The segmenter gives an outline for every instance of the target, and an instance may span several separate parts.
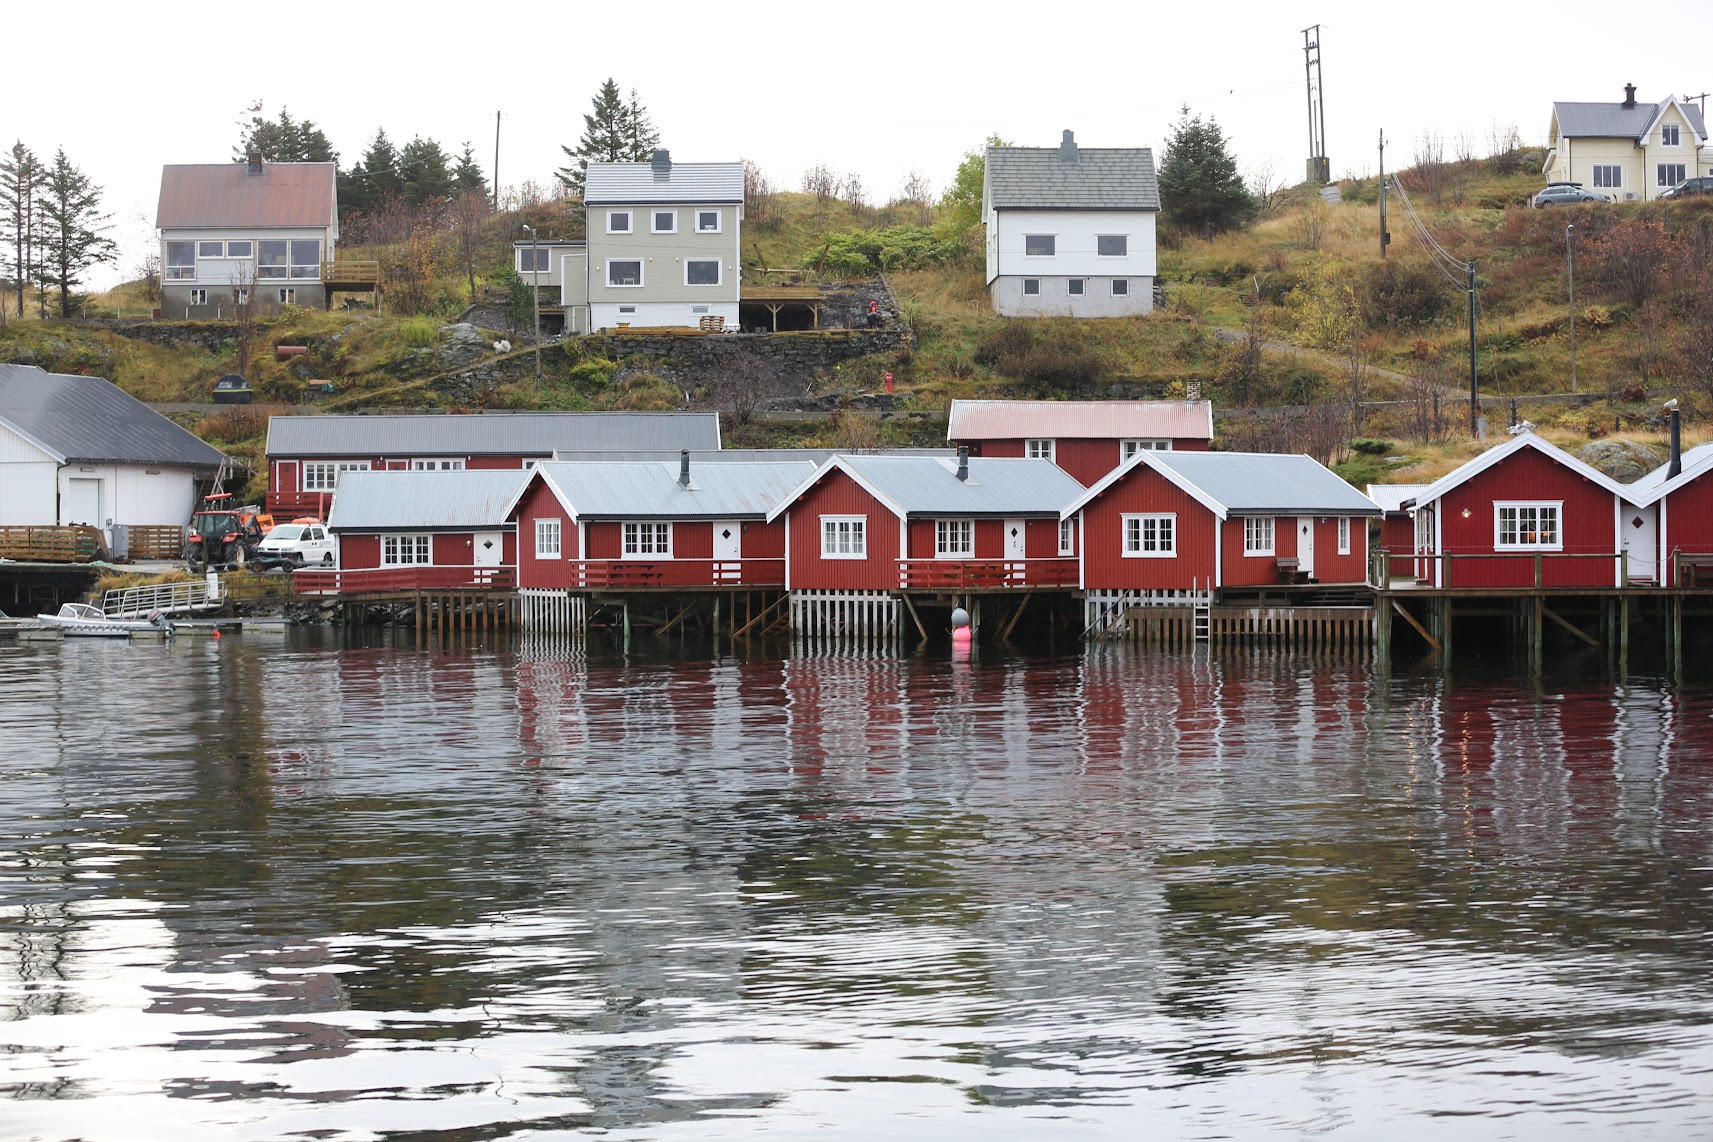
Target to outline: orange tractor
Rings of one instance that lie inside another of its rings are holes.
[[[207,568],[242,568],[255,562],[256,549],[273,525],[273,517],[254,505],[233,507],[231,492],[206,495],[203,508],[194,513],[187,529],[185,548],[187,567],[196,574]]]

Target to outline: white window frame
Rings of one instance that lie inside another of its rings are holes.
[[[1175,558],[1177,554],[1176,541],[1177,534],[1176,513],[1126,513],[1121,515],[1121,555],[1125,558]]]
[[[243,260],[254,259],[254,240],[231,240],[226,242],[226,258],[231,259],[238,259]],[[241,251],[234,248],[241,246],[245,248]]]
[[[678,212],[674,210],[668,210],[650,209],[651,233],[658,234],[676,234],[678,230]],[[659,224],[662,217],[670,218],[670,227],[663,228]]]
[[[1067,278],[1067,296],[1086,296],[1086,290],[1087,278]]]
[[[197,240],[196,247],[196,252],[198,259],[223,259],[225,255],[225,245],[223,240]]]
[[[1024,440],[1024,458],[1043,459],[1056,462],[1056,440],[1047,438],[1033,438]]]
[[[1660,146],[1677,147],[1681,146],[1681,129],[1679,125],[1673,124],[1662,124],[1660,134]]]
[[[1341,515],[1338,519],[1337,550],[1339,555],[1351,555],[1351,531],[1351,517]]]
[[[296,292],[295,287],[280,287],[278,290],[278,299],[280,305],[296,304]]]
[[[1036,278],[1024,278],[1022,281],[1022,292],[1023,296],[1040,296],[1040,279]]]
[[[1122,258],[1128,256],[1128,234],[1104,234],[1096,236],[1096,256],[1103,258]],[[1101,242],[1116,239],[1122,243],[1124,248],[1117,253],[1105,253],[1100,250]]]
[[[1075,555],[1075,520],[1067,518],[1059,521],[1058,546],[1058,553],[1061,557]]]
[[[207,289],[204,287],[191,288],[188,292],[188,300],[187,304],[193,306],[205,306],[208,304],[207,295]]]
[[[866,559],[866,531],[867,517],[863,515],[823,515],[819,517],[821,540],[821,557],[828,560],[841,559],[861,560]]]
[[[972,559],[974,555],[974,518],[935,519],[935,559]]]
[[[612,289],[644,288],[646,280],[645,260],[639,257],[627,257],[625,258],[611,258],[606,260],[606,287]],[[637,267],[637,281],[633,283],[616,283],[612,280],[613,268],[616,264],[627,264],[634,263]]]
[[[628,210],[608,210],[606,218],[607,228],[606,232],[610,234],[632,234],[634,227],[634,211]],[[615,221],[622,218],[625,224],[621,227],[615,226]]]
[[[717,209],[713,210],[703,210],[699,209],[695,211],[696,217],[696,233],[707,234],[717,234],[723,232],[723,211]],[[703,224],[711,215],[714,223],[711,227]]]
[[[250,290],[246,287],[235,287],[233,292],[234,302],[238,305],[244,305],[248,303],[250,299]]]
[[[1243,553],[1245,557],[1269,557],[1274,555],[1276,550],[1275,523],[1273,516],[1245,516],[1244,521],[1244,549]]]
[[[621,558],[628,560],[653,559],[672,559],[672,525],[670,521],[624,521],[621,525]]]
[[[423,566],[432,564],[432,537],[428,534],[390,534],[381,536],[382,544],[381,563],[382,567],[399,566]]]
[[[1111,296],[1120,297],[1126,297],[1130,296],[1129,285],[1129,280],[1124,278],[1115,278],[1110,281],[1110,292]]]
[[[1121,440],[1121,462],[1128,461],[1141,451],[1172,451],[1172,440],[1168,438],[1135,438]]]
[[[621,315],[635,315],[638,308],[634,305],[622,305],[617,307],[617,312]]]
[[[1623,189],[1623,164],[1594,164],[1591,169],[1591,185],[1597,189]]]
[[[563,524],[560,518],[539,518],[535,520],[535,558],[540,559],[557,559],[561,557],[562,547]]]
[[[1678,185],[1688,178],[1688,168],[1687,163],[1658,163],[1656,166],[1657,188],[1668,188]],[[1667,176],[1675,173],[1675,178]]]
[[[538,273],[545,274],[552,272],[552,249],[526,245],[517,248],[517,273],[534,275]],[[525,265],[526,257],[535,268]]]
[[[1052,258],[1056,256],[1056,234],[1024,234],[1024,252],[1026,257]],[[1050,248],[1044,252],[1032,252],[1029,247],[1031,240],[1044,240]]]
[[[335,491],[343,474],[349,471],[370,471],[372,466],[368,460],[356,461],[304,461],[301,466],[301,477],[300,490],[305,491]]]
[[[1563,501],[1494,501],[1494,550],[1510,552],[1547,551],[1563,551]],[[1549,542],[1526,542],[1516,538],[1523,533],[1524,525],[1522,512],[1534,511],[1534,532],[1537,536],[1544,531],[1542,515],[1550,512],[1553,539]],[[1506,540],[1506,512],[1518,513],[1511,520],[1511,540]]]
[[[723,284],[723,258],[684,258],[684,283],[687,288],[717,288]],[[704,264],[711,263],[716,266],[716,280],[711,283],[690,283],[690,268],[692,264]]]
[[[174,240],[166,242],[163,257],[164,281],[186,280],[197,280],[196,253],[196,242],[192,240]],[[175,247],[188,248],[189,254],[188,260],[184,259],[181,251],[180,260],[176,265],[173,260]]]
[[[466,469],[466,460],[462,458],[417,458],[410,461],[410,470],[417,471],[462,471]]]

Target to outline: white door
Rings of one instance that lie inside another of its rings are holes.
[[[68,492],[65,511],[64,524],[86,524],[98,527],[103,526],[101,511],[101,481],[97,479],[70,478],[68,482]]]
[[[1621,527],[1621,548],[1627,555],[1627,574],[1630,581],[1657,582],[1658,562],[1657,504],[1641,510],[1623,504],[1620,515]]]
[[[1299,573],[1306,578],[1313,578],[1315,563],[1315,516],[1298,516],[1297,521],[1297,556]]]
[[[476,532],[473,538],[475,577],[476,582],[484,583],[492,579],[494,570],[500,567],[503,559],[503,534],[497,532]]]
[[[741,576],[741,524],[735,521],[715,521],[712,525],[712,555],[714,563],[713,578],[715,582],[740,580]]]
[[[1014,518],[1004,519],[1004,558],[1011,566],[1007,568],[1007,578],[1015,582],[1024,582],[1026,578],[1026,525],[1024,519]]]

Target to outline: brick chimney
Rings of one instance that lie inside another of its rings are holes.
[[[1637,105],[1635,96],[1636,88],[1634,84],[1626,84],[1624,89],[1625,91],[1625,99],[1621,106],[1627,109],[1633,108]]]

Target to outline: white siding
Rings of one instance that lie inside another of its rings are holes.
[[[58,523],[91,522],[104,527],[108,520],[125,525],[180,525],[187,522],[194,504],[195,488],[193,477],[187,469],[168,467],[146,467],[131,465],[74,465],[60,469],[57,479],[59,503],[68,503],[71,479],[96,480],[101,484],[101,519],[94,521],[55,519],[45,521]]]
[[[0,461],[0,525],[29,525],[48,526],[56,523],[57,505],[55,483],[56,464],[51,460],[33,462]]]
[[[597,303],[590,306],[593,329],[614,328],[622,323],[638,328],[672,326],[697,326],[703,316],[724,316],[726,328],[736,328],[739,321],[739,307],[735,301],[709,302],[647,302],[623,303],[636,309],[634,313],[621,313],[619,303]],[[707,313],[691,312],[694,306],[706,306]]]
[[[1156,273],[1155,211],[996,211],[996,224],[989,229],[996,269],[990,269],[990,276],[1043,277],[1153,277]],[[1128,254],[1122,257],[1100,257],[1097,253],[1097,236],[1122,234],[1128,237]],[[1025,236],[1051,233],[1055,238],[1055,254],[1050,257],[1025,255]]]

